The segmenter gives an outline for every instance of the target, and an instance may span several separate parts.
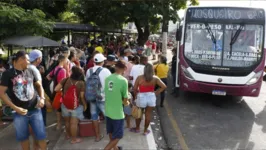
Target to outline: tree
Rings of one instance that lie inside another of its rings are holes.
[[[60,19],[59,18],[59,14],[63,12],[67,9],[68,0],[0,0],[0,2],[2,2],[16,5],[20,7],[25,9],[26,10],[40,9],[41,10],[46,14],[46,18],[56,20]]]
[[[175,23],[177,21],[181,19],[179,17],[177,11],[181,9],[185,9],[187,5],[187,1],[185,0],[159,0],[159,14],[161,14],[163,18],[162,19],[162,26],[163,40],[162,45],[163,43],[162,49],[164,56],[166,53],[167,45],[167,41],[168,25],[170,20],[171,20]],[[191,5],[198,5],[198,0],[190,0]]]
[[[129,22],[134,22],[136,26],[138,33],[138,44],[142,46],[147,40],[151,32],[156,32],[151,29],[155,29],[163,21],[161,16],[165,16],[166,19],[164,21],[168,20],[173,19],[177,20],[177,11],[182,8],[186,8],[186,0],[153,0],[155,1],[147,0],[138,0],[130,1],[126,0],[114,1],[108,1],[104,0],[92,1],[76,0],[77,2],[75,6],[73,7],[73,11],[79,16],[84,23],[93,22],[100,26],[109,25],[118,28],[122,28],[122,24]],[[195,0],[191,0],[192,2],[197,1]]]
[[[0,39],[4,39],[11,36],[16,35],[28,34],[35,35],[46,35],[50,33],[52,31],[53,27],[53,22],[47,21],[46,18],[45,20],[46,16],[41,10],[37,9],[30,10],[26,10],[16,5],[0,2],[0,25],[1,23],[0,32]]]

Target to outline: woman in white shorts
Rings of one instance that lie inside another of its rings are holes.
[[[150,130],[148,130],[148,127],[150,123],[151,119],[152,111],[156,105],[156,96],[166,89],[166,85],[156,76],[154,76],[154,74],[153,65],[148,63],[148,64],[145,65],[144,71],[144,75],[138,76],[138,77],[135,82],[134,87],[134,93],[136,98],[136,105],[141,108],[145,109],[145,124],[144,131],[143,135],[148,135],[150,132]],[[140,132],[140,128],[141,118],[140,119],[136,119],[136,127],[129,130],[132,132],[138,133]],[[159,87],[157,91],[154,91],[156,85],[158,85],[160,88]]]

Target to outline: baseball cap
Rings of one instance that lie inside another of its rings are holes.
[[[131,52],[132,53],[131,49],[127,48],[129,49],[126,49],[125,48],[124,53]]]
[[[40,50],[34,49],[36,50],[32,50],[29,54],[29,61],[32,62],[36,60],[38,58],[42,57],[42,52]]]
[[[108,61],[118,61],[118,60],[115,55],[108,55],[107,58]]]
[[[106,59],[103,54],[99,53],[95,55],[94,58],[94,62],[99,63],[99,62],[103,62],[105,59],[106,61]]]

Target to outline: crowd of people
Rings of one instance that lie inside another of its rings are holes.
[[[11,68],[4,71],[1,78],[0,91],[0,99],[14,110],[14,124],[16,132],[16,138],[21,143],[22,149],[27,150],[30,148],[29,137],[33,133],[35,141],[34,144],[34,149],[46,149],[47,145],[47,137],[45,129],[46,123],[46,110],[51,108],[55,109],[57,118],[57,130],[62,129],[61,118],[63,118],[65,127],[66,139],[69,139],[71,144],[79,143],[83,141],[78,135],[78,122],[88,116],[89,116],[93,123],[93,128],[95,132],[95,142],[100,142],[105,135],[100,132],[99,121],[101,115],[105,117],[107,133],[109,134],[110,142],[106,145],[105,149],[121,149],[117,145],[124,133],[124,120],[126,120],[126,126],[132,132],[139,134],[142,117],[136,118],[136,123],[134,127],[131,124],[132,107],[135,106],[139,108],[145,116],[144,130],[142,135],[147,135],[151,132],[148,128],[151,120],[152,110],[156,105],[156,95],[160,95],[160,106],[163,107],[169,67],[165,56],[160,56],[158,64],[154,66],[148,62],[148,57],[143,54],[143,47],[137,47],[135,52],[130,45],[126,43],[121,43],[115,46],[111,41],[107,46],[103,47],[101,43],[96,41],[91,41],[90,45],[84,49],[62,46],[56,49],[50,50],[49,57],[45,65],[44,63],[42,51],[35,49],[28,54],[24,51],[19,51],[12,57]],[[155,49],[153,44],[152,49]],[[88,112],[88,114],[83,113]]]

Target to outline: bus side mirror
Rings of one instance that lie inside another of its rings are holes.
[[[182,31],[182,26],[181,26],[177,29],[176,34],[176,41],[181,41]]]

